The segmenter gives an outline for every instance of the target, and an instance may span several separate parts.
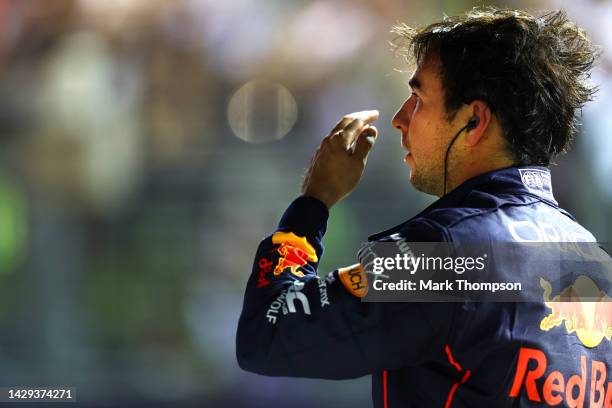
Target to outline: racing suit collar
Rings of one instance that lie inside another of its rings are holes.
[[[558,204],[552,193],[552,188],[550,171],[547,167],[539,166],[512,166],[491,171],[474,177],[466,181],[430,205],[408,221],[389,229],[369,236],[368,241],[376,240],[401,230],[404,225],[437,209],[462,207],[464,202],[470,193],[477,191],[489,194],[515,196],[525,195],[534,197],[551,205],[558,208]]]
[[[541,166],[512,166],[487,172],[472,178],[466,181],[444,196],[433,203],[419,214],[424,214],[439,208],[449,208],[461,206],[461,204],[471,191],[478,190],[487,193],[499,194],[528,195],[534,196],[549,203],[557,208],[558,204],[552,193],[551,174],[548,168]]]

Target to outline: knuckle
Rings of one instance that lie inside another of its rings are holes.
[[[364,121],[362,119],[356,118],[352,120],[352,122],[348,125],[352,128],[355,128],[360,127],[364,125]]]

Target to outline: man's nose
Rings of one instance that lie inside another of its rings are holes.
[[[402,132],[406,132],[410,124],[410,120],[414,109],[414,99],[416,99],[412,96],[407,99],[396,113],[393,118],[391,123],[393,127],[398,129]]]

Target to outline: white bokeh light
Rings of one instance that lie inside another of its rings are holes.
[[[287,88],[275,82],[260,80],[252,80],[240,87],[234,94],[230,100],[227,113],[229,124],[235,135],[239,138],[250,143],[264,143],[282,139],[293,127],[297,119],[298,110],[296,100]]]

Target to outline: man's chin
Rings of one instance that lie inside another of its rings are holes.
[[[426,194],[437,196],[439,197],[440,195],[438,191],[436,191],[435,184],[428,181],[430,180],[424,180],[411,168],[410,177],[410,182],[415,189]]]
[[[423,190],[423,184],[419,179],[414,169],[411,169],[409,178],[412,185],[415,189],[421,192],[425,192],[426,193],[427,192]]]

